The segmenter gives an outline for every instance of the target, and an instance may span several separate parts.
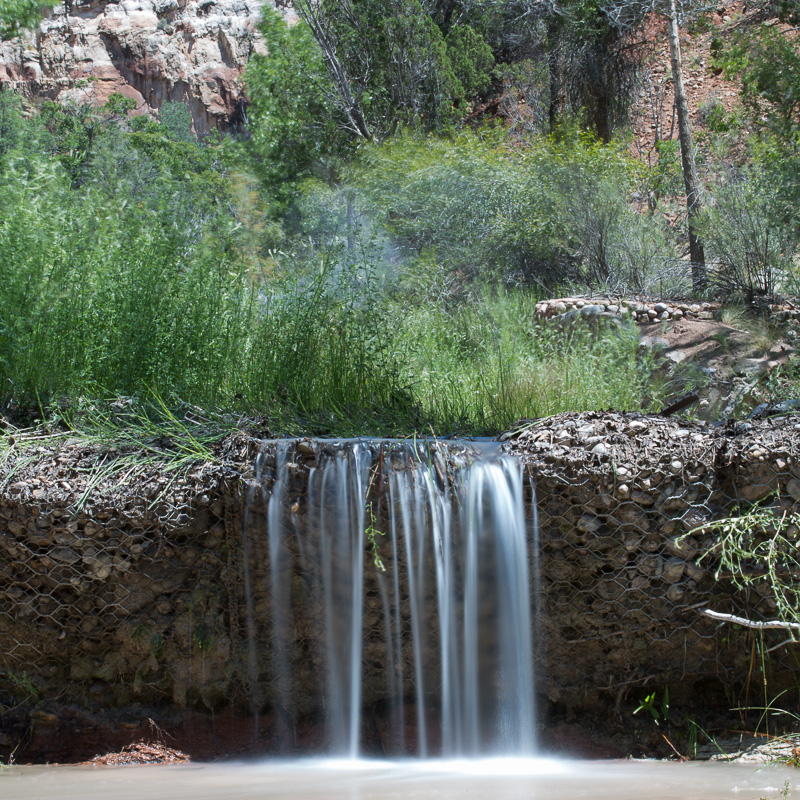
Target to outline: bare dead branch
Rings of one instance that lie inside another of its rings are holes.
[[[756,621],[733,615],[714,611],[709,609],[702,609],[702,613],[710,618],[726,622],[730,622],[745,627],[758,630],[768,630],[777,629],[800,630],[800,623],[777,620]]]

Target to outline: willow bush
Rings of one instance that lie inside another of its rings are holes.
[[[378,147],[366,148],[352,178],[384,225],[416,251],[432,250],[441,261],[470,275],[488,273],[501,280],[544,285],[551,293],[572,285],[615,291],[652,291],[664,267],[676,261],[675,246],[664,223],[652,214],[640,213],[631,197],[646,181],[645,168],[628,153],[622,141],[607,145],[575,131],[564,130],[561,138],[533,137],[523,146],[514,144],[502,131],[489,129],[477,135],[468,132],[451,139],[427,139],[405,135]]]

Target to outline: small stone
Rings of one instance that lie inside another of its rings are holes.
[[[561,301],[560,301],[555,304],[555,308],[558,314],[563,313],[567,312],[567,307],[565,303]]]
[[[800,480],[793,478],[787,482],[786,488],[786,492],[796,501],[800,501]]]
[[[49,554],[51,558],[55,561],[66,564],[74,564],[81,560],[81,556],[73,549],[66,547],[55,547]]]
[[[58,717],[54,714],[38,709],[31,711],[30,718],[36,724],[46,727],[53,727],[58,725]]]
[[[601,456],[608,454],[608,449],[604,443],[600,442],[591,448],[591,452],[595,455]]]
[[[695,562],[687,561],[685,566],[687,577],[692,580],[699,581],[703,579],[707,574],[706,570],[698,566]]]
[[[630,495],[630,487],[626,484],[622,484],[617,487],[616,493],[620,499],[627,499]]]
[[[661,314],[668,311],[668,306],[662,302],[658,302],[654,307],[655,311],[659,314]]]
[[[212,531],[207,534],[203,540],[203,547],[210,549],[214,549],[220,544],[221,538]]]
[[[668,600],[672,602],[677,603],[681,601],[686,593],[686,588],[679,584],[673,584],[668,590],[666,594]]]
[[[580,310],[579,313],[582,318],[591,319],[597,318],[600,314],[604,313],[603,306],[595,304],[583,306]]]
[[[198,550],[191,546],[185,546],[178,551],[178,556],[182,563],[187,566],[190,566],[196,562],[200,555]]]
[[[663,578],[670,583],[675,583],[681,579],[685,570],[685,562],[681,559],[677,557],[673,557],[668,560],[664,568],[663,574]]]
[[[601,523],[597,518],[591,515],[583,515],[578,519],[577,526],[578,530],[585,533],[595,533],[599,528]]]
[[[683,463],[679,460],[673,460],[670,464],[670,471],[674,474],[680,473],[683,468]]]

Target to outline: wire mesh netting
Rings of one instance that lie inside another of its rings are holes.
[[[278,693],[273,598],[269,588],[270,546],[263,531],[274,481],[272,472],[255,477],[252,442],[222,464],[195,464],[178,475],[166,476],[154,468],[96,478],[97,451],[61,443],[43,445],[5,483],[0,501],[0,670],[5,686],[29,679],[39,696],[109,706],[143,701],[215,709],[231,703],[264,708]],[[784,675],[798,671],[785,631],[756,632],[703,616],[705,607],[757,621],[778,618],[783,611],[767,578],[736,587],[720,566],[720,531],[709,524],[757,507],[788,523],[782,530],[788,540],[798,535],[791,516],[800,513],[800,418],[795,415],[714,428],[699,423],[634,415],[589,413],[565,415],[521,426],[503,446],[523,460],[531,550],[533,630],[539,689],[553,701],[579,706],[588,692],[618,693],[628,687],[665,685],[671,681],[716,678],[728,683],[747,679],[755,648],[770,649],[769,662]],[[386,603],[408,607],[407,584],[390,580],[404,556],[392,550],[379,497],[365,556],[363,682],[368,699],[377,702],[391,689],[391,664],[413,658],[404,646],[414,636],[408,616],[399,615],[396,653],[386,650]],[[310,475],[318,464],[314,446],[296,441],[288,456],[292,469],[282,514],[301,515]],[[285,631],[301,661],[321,634],[322,608],[300,603]],[[290,594],[300,596],[309,579],[292,555],[303,539],[286,542]],[[293,679],[318,689],[321,665],[309,657]],[[792,563],[785,561],[777,568],[783,583],[797,582]],[[744,560],[749,575],[764,578],[765,565]],[[771,532],[755,526],[748,543],[763,541]],[[377,551],[388,571],[369,567]],[[242,538],[242,519],[250,519],[249,542]],[[312,704],[299,702],[298,713],[313,714]],[[437,636],[435,621],[426,635]]]
[[[746,680],[761,633],[703,616],[706,608],[752,620],[777,619],[781,613],[764,565],[743,558],[742,568],[755,578],[748,586],[736,585],[720,559],[720,529],[711,523],[762,509],[770,519],[788,522],[788,536],[798,535],[790,520],[800,512],[800,419],[794,417],[739,423],[722,428],[652,417],[592,413],[565,416],[527,427],[512,441],[512,448],[523,454],[536,487],[539,515],[543,643],[549,693],[555,700],[582,686],[587,690],[618,690],[635,684],[657,686],[677,681],[716,677],[727,683]],[[782,671],[799,669],[792,647],[779,647],[769,656],[773,665]],[[745,550],[770,534],[756,523],[741,543]],[[786,584],[797,584],[799,565],[790,558],[782,569]],[[788,639],[785,631],[769,631],[764,647],[772,647]]]

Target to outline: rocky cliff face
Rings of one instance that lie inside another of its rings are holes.
[[[27,96],[102,104],[114,91],[137,100],[140,114],[156,112],[164,102],[179,101],[188,104],[198,136],[216,129],[227,130],[242,122],[245,97],[240,77],[250,55],[264,47],[257,29],[261,8],[272,0],[65,0],[41,24],[38,30],[20,39],[0,43],[0,81]]]

